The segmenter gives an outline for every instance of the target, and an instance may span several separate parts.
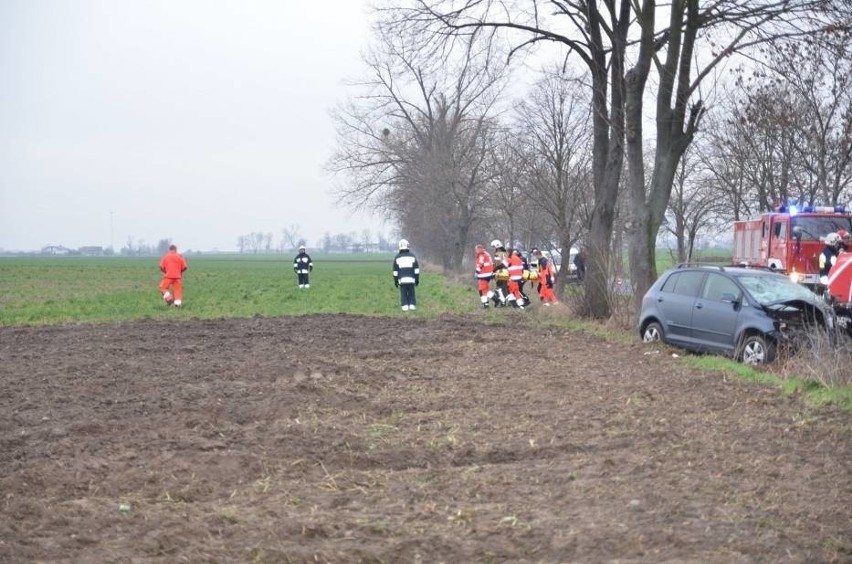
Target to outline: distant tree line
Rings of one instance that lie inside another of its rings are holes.
[[[276,241],[274,235],[270,232],[255,232],[239,237],[237,243],[238,252],[242,254],[277,253],[289,253],[296,250],[302,245],[327,252],[387,252],[396,250],[396,241],[392,241],[384,234],[365,229],[360,235],[353,233],[334,233],[326,232],[320,241],[312,242],[301,236],[299,227],[294,225],[282,229],[280,238]]]

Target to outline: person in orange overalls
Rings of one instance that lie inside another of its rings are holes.
[[[188,268],[187,263],[183,256],[178,253],[176,245],[171,245],[168,252],[161,258],[159,266],[164,275],[159,286],[164,302],[168,305],[173,305],[179,308],[182,304],[182,280],[183,272]]]
[[[508,261],[508,275],[509,273],[508,288],[509,293],[507,300],[514,308],[524,309],[525,300],[523,295],[520,290],[520,284],[523,280],[524,263],[519,251],[515,249],[510,249]]]
[[[490,288],[490,283],[494,276],[494,266],[492,258],[483,245],[477,244],[475,247],[475,274],[477,281],[477,285],[480,296],[482,307],[487,309],[489,306],[489,301],[494,297],[494,293]]]
[[[534,253],[535,259],[537,260],[539,273],[539,285],[538,290],[541,301],[546,306],[559,303],[553,290],[556,279],[556,272],[552,261],[543,255],[537,248]]]

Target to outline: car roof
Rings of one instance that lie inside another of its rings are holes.
[[[688,263],[681,263],[668,270],[670,272],[687,270],[700,271],[711,271],[724,272],[735,275],[741,275],[745,274],[756,275],[784,275],[775,269],[760,266],[720,265],[716,264]]]

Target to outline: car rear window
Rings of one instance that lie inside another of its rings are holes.
[[[694,271],[689,271],[685,272],[676,272],[671,275],[661,288],[661,291],[682,295],[691,296],[697,296],[705,273]]]

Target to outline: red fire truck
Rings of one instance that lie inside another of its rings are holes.
[[[795,281],[823,294],[829,302],[837,315],[838,326],[852,338],[852,252],[841,254],[831,270],[827,286],[820,286],[818,258],[824,247],[826,234],[843,230],[852,234],[852,213],[841,207],[807,207],[800,209],[791,206],[779,208],[776,212],[765,213],[758,219],[735,222],[733,260],[734,264],[743,264],[770,268],[789,275]]]
[[[818,257],[825,245],[824,241],[827,234],[844,230],[852,234],[852,214],[842,207],[806,207],[798,209],[794,206],[784,206],[773,212],[764,214],[757,219],[734,222],[733,264],[742,264],[772,268],[789,275],[795,281],[815,288],[819,281]]]

